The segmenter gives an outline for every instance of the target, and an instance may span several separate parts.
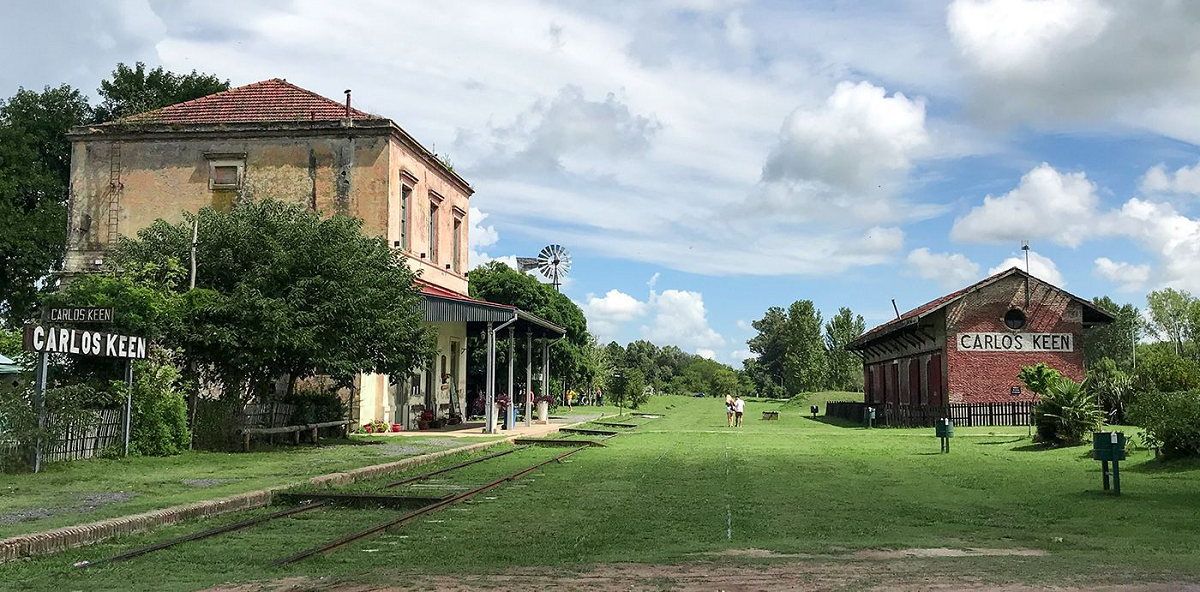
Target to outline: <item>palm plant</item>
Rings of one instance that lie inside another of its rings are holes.
[[[1055,445],[1078,445],[1091,433],[1102,428],[1104,421],[1104,414],[1099,408],[1095,397],[1079,383],[1067,378],[1059,378],[1049,384],[1046,391],[1035,405],[1033,412],[1037,433],[1034,441]]]

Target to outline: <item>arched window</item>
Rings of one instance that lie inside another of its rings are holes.
[[[1014,330],[1018,330],[1024,328],[1026,321],[1026,316],[1020,309],[1014,308],[1005,313],[1004,320],[1007,327]]]

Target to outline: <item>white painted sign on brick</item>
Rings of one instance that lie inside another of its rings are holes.
[[[1017,352],[1074,352],[1073,334],[1067,333],[996,333],[980,332],[978,333],[958,333],[957,338],[958,351]]]

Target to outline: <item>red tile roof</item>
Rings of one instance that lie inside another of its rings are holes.
[[[118,123],[165,123],[188,124],[241,123],[281,121],[325,121],[347,119],[371,119],[376,117],[352,107],[348,116],[344,103],[332,100],[277,78],[254,83],[147,112],[133,115],[120,119]]]

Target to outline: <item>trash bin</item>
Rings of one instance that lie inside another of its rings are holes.
[[[954,425],[951,419],[947,418],[943,418],[935,424],[935,435],[939,438],[949,438],[953,437],[953,431]]]

